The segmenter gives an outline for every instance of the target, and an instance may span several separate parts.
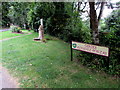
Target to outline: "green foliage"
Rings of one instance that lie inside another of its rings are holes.
[[[115,9],[107,19],[106,17],[105,23],[102,23],[102,29],[104,30],[101,30],[100,35],[100,45],[104,46],[109,47],[110,51],[109,62],[109,71],[108,69],[108,65],[107,58],[101,56],[89,54],[87,53],[81,52],[80,57],[81,58],[82,58],[81,62],[85,65],[86,65],[92,68],[96,68],[107,71],[108,73],[114,75],[118,75],[119,77],[120,73],[120,64],[119,66],[120,62],[119,64],[120,57],[119,59],[120,53],[120,32],[119,27],[120,29],[119,25],[120,27],[120,9],[116,9],[116,11]]]
[[[90,44],[91,40],[91,36],[89,28],[85,26],[85,25],[81,19],[80,20],[80,16],[78,12],[77,11],[73,11],[73,3],[55,3],[55,14],[51,17],[47,19],[46,23],[46,27],[45,29],[48,34],[56,36],[64,40],[64,41],[68,41],[67,42],[72,40],[84,42],[89,42]]]
[[[30,3],[29,2],[28,9],[29,7],[29,12],[27,14],[28,23],[32,29],[38,29],[38,28],[40,24],[40,20],[42,17],[44,21],[45,20],[50,17],[54,14],[54,6],[52,2],[45,2],[47,3],[39,2],[36,3],[34,2]]]
[[[9,12],[7,15],[11,20],[13,24],[18,25],[21,27],[23,27],[24,24],[27,23],[27,13],[29,9],[28,8],[29,3],[27,2],[10,2],[9,5],[10,3]]]
[[[21,32],[20,29],[22,29],[18,26],[12,25],[11,24],[10,29],[13,33],[14,32],[20,33]]]
[[[110,51],[110,69],[109,73],[114,74],[115,74],[119,75],[120,73],[120,64],[119,66],[120,62],[119,64],[120,57],[119,59],[120,53],[120,46],[119,48],[120,42],[120,35],[118,35],[120,32],[120,31],[113,31],[107,34],[107,35],[103,33],[101,33],[101,39],[100,37],[101,42],[101,46],[102,45],[109,47]]]
[[[40,19],[43,18],[44,22],[45,32],[58,37],[66,41],[70,41],[72,39],[78,41],[86,42],[90,42],[91,36],[90,37],[90,32],[88,28],[88,27],[85,26],[80,18],[80,16],[78,12],[74,10],[73,11],[74,4],[69,2],[70,3],[60,2],[45,2],[47,3],[39,2],[30,2],[32,3],[24,2],[20,2],[22,3],[16,2],[10,2],[9,5],[7,16],[9,17],[14,25],[18,25],[23,28],[23,24],[29,25],[30,28],[38,30],[38,28],[40,24]]]
[[[8,16],[6,15],[10,12],[9,11],[10,4],[6,2],[2,2],[2,7],[1,5],[2,11],[1,9],[2,13],[2,22],[1,26],[4,27],[8,27],[9,26],[11,22]],[[9,25],[8,26],[8,24],[9,24]]]
[[[116,11],[115,9],[107,19],[106,17],[106,29],[108,29],[108,31],[118,31],[120,27],[120,9],[116,9]]]
[[[111,48],[115,48],[113,49],[119,48],[120,42],[120,9],[116,9],[116,11],[115,9],[107,19],[106,17],[106,21],[105,25],[106,23],[105,27],[107,27],[102,29],[104,29],[102,33],[104,33],[103,35],[104,36],[100,38],[102,38],[101,41],[102,39],[102,44],[103,44]],[[108,34],[106,34],[103,32],[108,31]],[[103,39],[104,37],[104,41]]]
[[[120,75],[120,62],[119,64],[120,57],[119,59],[120,53],[120,9],[119,8],[115,10],[114,10],[110,16],[106,19],[106,25],[107,29],[111,32],[110,33],[106,35],[102,35],[105,37],[102,37],[102,41],[104,39],[103,43],[101,44],[104,44],[109,47],[111,51],[109,52],[111,52],[110,56],[111,60],[110,64],[111,70],[110,68],[111,72],[111,73],[115,73],[119,75]]]
[[[46,26],[46,32],[50,34],[51,35],[57,36],[58,37],[62,39],[64,38],[63,34],[67,32],[64,28],[67,24],[66,23],[68,16],[69,18],[68,14],[65,13],[65,3],[61,2],[59,3],[55,2],[57,3],[54,3],[55,9],[55,11],[54,15],[52,15],[49,19],[48,17],[47,22],[45,26]]]
[[[67,20],[69,21],[67,21],[68,23],[66,27],[64,28],[68,30],[72,33],[72,40],[77,41],[90,43],[91,42],[91,38],[90,29],[86,26],[85,25],[79,17],[78,18],[74,17],[71,18]],[[66,32],[66,34],[67,34],[67,33]],[[68,33],[68,35],[69,35],[69,34]]]

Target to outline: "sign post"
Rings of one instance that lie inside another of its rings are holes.
[[[107,58],[107,62],[108,66],[107,64],[107,68],[109,71],[109,64],[110,58],[109,60],[110,54],[110,50],[108,53],[109,58],[108,56]]]
[[[70,43],[71,55],[71,61],[73,61],[73,55],[72,44],[72,33],[70,33]]]
[[[71,52],[71,61],[73,61],[73,55],[72,44],[72,40],[70,44]]]

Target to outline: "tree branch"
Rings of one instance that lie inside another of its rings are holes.
[[[100,2],[96,2],[98,3],[95,5],[97,5],[96,10],[99,8],[100,4]]]
[[[78,10],[79,12],[82,11],[82,13],[85,8],[87,4],[87,2],[84,2],[84,4],[85,4],[81,10],[80,9],[80,8],[82,4],[82,2],[78,2]]]
[[[80,11],[83,11],[85,9],[87,2],[83,3],[85,4],[82,10]]]
[[[100,11],[98,18],[98,23],[100,21],[102,14],[105,2],[101,2],[101,6]]]

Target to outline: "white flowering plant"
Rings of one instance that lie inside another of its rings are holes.
[[[20,29],[22,29],[20,27],[15,25],[11,25],[10,28],[11,31],[14,32],[20,33]]]

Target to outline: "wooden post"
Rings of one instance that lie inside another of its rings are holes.
[[[70,43],[71,55],[71,61],[73,61],[73,55],[72,44],[72,33],[70,33]]]
[[[109,49],[109,54],[107,58],[107,70],[109,70],[109,66],[110,60],[109,59],[110,55],[110,51]]]
[[[73,61],[73,55],[72,44],[72,39],[70,43],[71,53],[71,61]]]

